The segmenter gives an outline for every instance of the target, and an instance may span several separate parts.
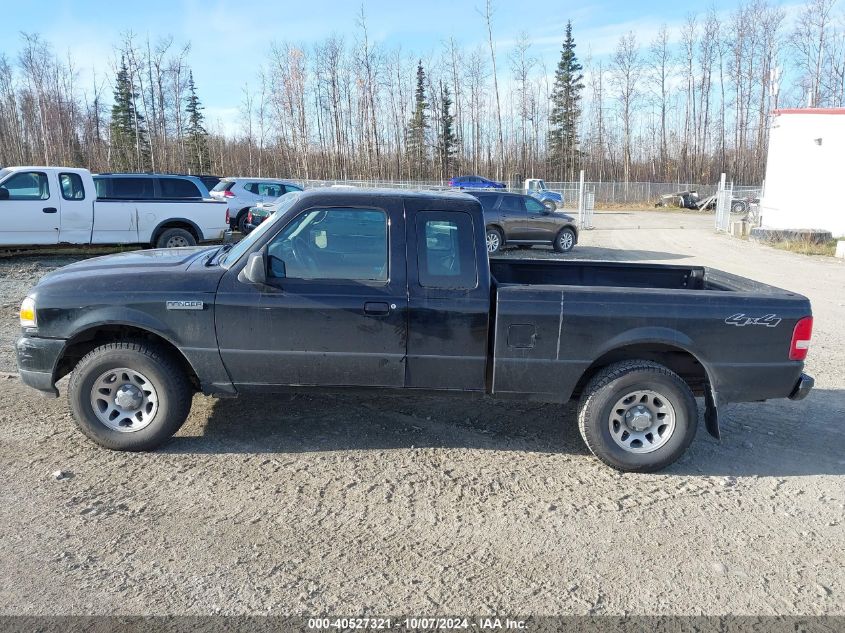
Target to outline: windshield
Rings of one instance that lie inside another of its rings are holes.
[[[292,205],[301,192],[290,192],[279,198],[277,201],[279,205],[274,214],[256,228],[229,250],[225,257],[221,262],[221,266],[228,269],[233,264],[246,252],[250,250],[253,244],[259,240],[263,234],[269,231]]]

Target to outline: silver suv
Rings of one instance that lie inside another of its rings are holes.
[[[225,201],[229,204],[231,228],[236,229],[244,233],[247,221],[247,215],[250,208],[262,202],[270,202],[289,192],[296,191],[302,191],[302,187],[292,182],[277,179],[259,178],[223,178],[209,193],[214,198]]]

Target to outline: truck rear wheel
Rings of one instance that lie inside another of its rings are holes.
[[[131,451],[142,451],[154,449],[170,438],[183,424],[190,410],[192,391],[184,370],[177,361],[159,347],[143,342],[122,342],[99,346],[83,357],[74,370],[69,383],[68,399],[76,424],[84,434],[98,444],[112,450]]]
[[[675,373],[659,363],[642,360],[616,362],[603,369],[591,379],[583,393],[578,418],[580,432],[587,446],[593,454],[606,464],[616,469],[631,472],[655,472],[675,462],[686,450],[695,436],[698,419],[697,406],[689,386]]]
[[[194,236],[188,230],[180,228],[171,228],[163,231],[156,241],[156,248],[170,248],[195,246],[197,242]]]

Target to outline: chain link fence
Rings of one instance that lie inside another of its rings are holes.
[[[618,205],[623,204],[652,205],[660,201],[661,197],[687,191],[696,191],[701,199],[717,194],[718,185],[697,183],[619,182],[585,181],[585,189],[592,193],[594,206]],[[294,180],[307,188],[338,186],[347,186],[402,189],[407,190],[446,190],[450,189],[445,181],[433,180],[364,180],[360,179],[308,180]],[[578,210],[579,181],[554,182],[546,181],[547,189],[561,193],[564,199],[564,209]],[[736,195],[759,195],[759,187],[745,186],[735,188]],[[519,185],[510,185],[508,191],[523,191]]]

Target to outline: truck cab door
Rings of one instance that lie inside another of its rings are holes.
[[[222,279],[216,297],[216,328],[221,357],[238,390],[270,389],[274,386],[313,386],[404,387],[407,325],[405,242],[401,204],[395,198],[374,197],[372,203],[354,208],[309,207],[296,214],[285,227],[275,228],[262,247],[267,263],[266,284],[253,284],[240,273],[246,262],[239,260]]]
[[[450,211],[437,208],[438,202],[411,198],[406,201],[408,256],[408,290],[409,300],[407,369],[405,382],[407,387],[423,389],[473,391],[484,391],[488,351],[488,329],[490,302],[490,279],[483,224],[475,225],[474,218],[482,222],[477,202],[467,203],[462,210],[457,202],[450,202]]]
[[[46,172],[35,169],[24,171],[15,171],[0,183],[0,244],[9,245],[45,245],[58,244],[61,208],[55,177]]]
[[[58,241],[62,243],[85,244],[90,243],[93,223],[93,204],[94,192],[90,190],[86,192],[83,180],[80,174],[75,172],[59,172],[57,176],[58,182],[58,192],[61,198],[61,209],[60,228]]]

